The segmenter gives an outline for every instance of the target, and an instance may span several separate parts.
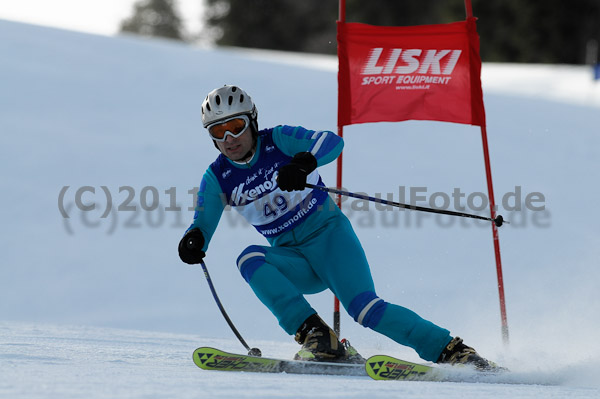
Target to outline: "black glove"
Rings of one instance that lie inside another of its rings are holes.
[[[191,264],[196,264],[201,263],[206,253],[202,251],[205,241],[202,233],[197,227],[188,231],[181,240],[178,247],[179,256],[184,263]]]
[[[280,168],[278,172],[277,182],[280,189],[286,191],[304,190],[306,183],[306,179],[309,174],[317,168],[317,159],[309,152],[298,152],[293,158],[290,163]]]

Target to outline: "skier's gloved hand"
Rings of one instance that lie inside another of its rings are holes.
[[[280,189],[286,191],[302,190],[305,188],[307,176],[317,168],[317,159],[309,152],[298,152],[293,158],[290,163],[280,168],[278,172],[277,182]]]
[[[202,249],[204,246],[205,240],[202,233],[197,227],[188,231],[181,240],[178,247],[179,256],[184,263],[191,264],[196,264],[201,263],[206,254]]]

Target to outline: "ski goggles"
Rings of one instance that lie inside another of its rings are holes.
[[[217,122],[207,126],[209,133],[214,141],[223,142],[226,140],[227,135],[237,138],[241,136],[246,131],[250,124],[249,117],[246,115],[240,115]]]

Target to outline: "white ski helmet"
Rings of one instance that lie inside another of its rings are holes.
[[[202,104],[202,123],[205,128],[209,125],[213,123],[239,115],[245,114],[249,116],[253,127],[257,132],[257,110],[250,96],[243,90],[236,86],[230,85],[226,85],[210,92]]]

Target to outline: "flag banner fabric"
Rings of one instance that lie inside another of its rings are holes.
[[[485,126],[485,117],[480,76],[481,72],[481,62],[479,52],[479,38],[474,17],[467,20],[448,24],[394,27],[338,22],[337,28],[339,68],[338,81],[338,126],[345,126],[358,123],[413,120],[431,120]]]

